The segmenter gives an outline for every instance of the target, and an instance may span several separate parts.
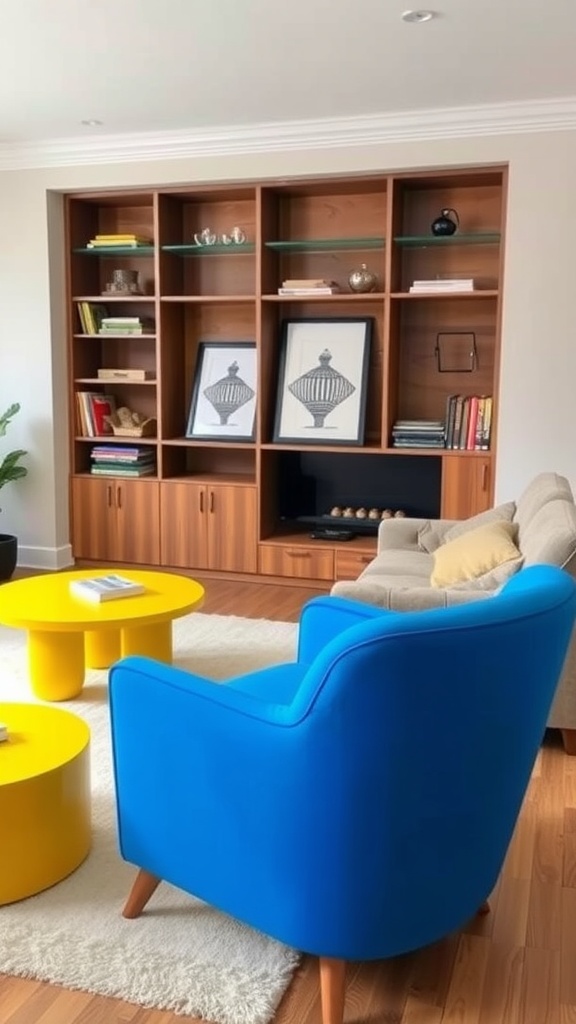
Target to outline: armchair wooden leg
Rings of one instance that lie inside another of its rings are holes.
[[[346,960],[325,957],[321,957],[319,962],[322,1020],[322,1024],[343,1024],[346,971]]]
[[[561,733],[565,752],[570,755],[576,755],[576,729],[561,729]]]
[[[489,901],[485,900],[480,906],[477,911],[477,916],[484,916],[488,914],[491,910]]]
[[[125,905],[121,914],[126,918],[131,919],[138,917],[153,894],[161,880],[143,869],[140,869],[131,890]]]

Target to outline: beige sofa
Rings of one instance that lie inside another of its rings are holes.
[[[542,473],[533,480],[516,502],[508,502],[463,522],[446,520],[392,519],[383,521],[379,528],[377,555],[356,581],[339,581],[332,587],[332,594],[400,611],[447,606],[490,597],[513,572],[520,571],[523,566],[541,563],[561,566],[576,578],[576,507],[569,481],[554,473]],[[513,523],[513,536],[520,556],[478,577],[446,587],[432,586],[431,577],[435,564],[449,549],[435,556],[439,548],[474,529],[500,520]],[[576,636],[571,646],[549,720],[549,726],[561,729],[567,751],[576,755]]]

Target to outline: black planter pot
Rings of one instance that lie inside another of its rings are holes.
[[[4,581],[9,580],[12,576],[16,567],[17,559],[17,539],[14,535],[0,534],[0,581]]]

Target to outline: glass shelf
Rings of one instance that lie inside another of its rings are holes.
[[[265,246],[279,252],[314,252],[337,251],[358,251],[380,249],[385,247],[385,237],[358,237],[353,238],[312,239],[308,240],[273,241],[265,242]]]
[[[152,245],[141,245],[139,246],[113,246],[107,247],[103,246],[95,247],[82,247],[72,249],[73,253],[94,256],[103,256],[107,257],[118,256],[134,256],[138,257],[143,256],[152,256],[156,248]]]
[[[181,244],[161,245],[163,251],[182,256],[201,256],[220,255],[224,254],[229,255],[240,255],[253,253],[255,249],[254,243],[232,244],[228,245],[221,243],[210,245],[199,245],[194,243],[190,244]]]
[[[434,246],[498,244],[501,239],[500,234],[495,232],[485,232],[483,233],[457,233],[451,236],[435,236],[431,235],[419,236],[394,236],[394,242],[403,247],[422,248]]]

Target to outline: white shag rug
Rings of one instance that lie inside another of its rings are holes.
[[[121,860],[117,850],[108,720],[106,671],[89,670],[81,699],[60,704],[84,718],[91,728],[93,847],[85,863],[64,881],[37,896],[0,908],[0,973],[41,979],[150,1007],[158,1007],[224,1024],[268,1024],[297,966],[299,954],[164,883],[159,887],[145,913],[137,920],[124,920],[120,913],[135,876],[135,869]],[[174,663],[205,676],[222,679],[294,657],[297,626],[289,623],[196,613],[174,621]],[[0,627],[0,700],[35,701],[28,686],[24,632]]]

